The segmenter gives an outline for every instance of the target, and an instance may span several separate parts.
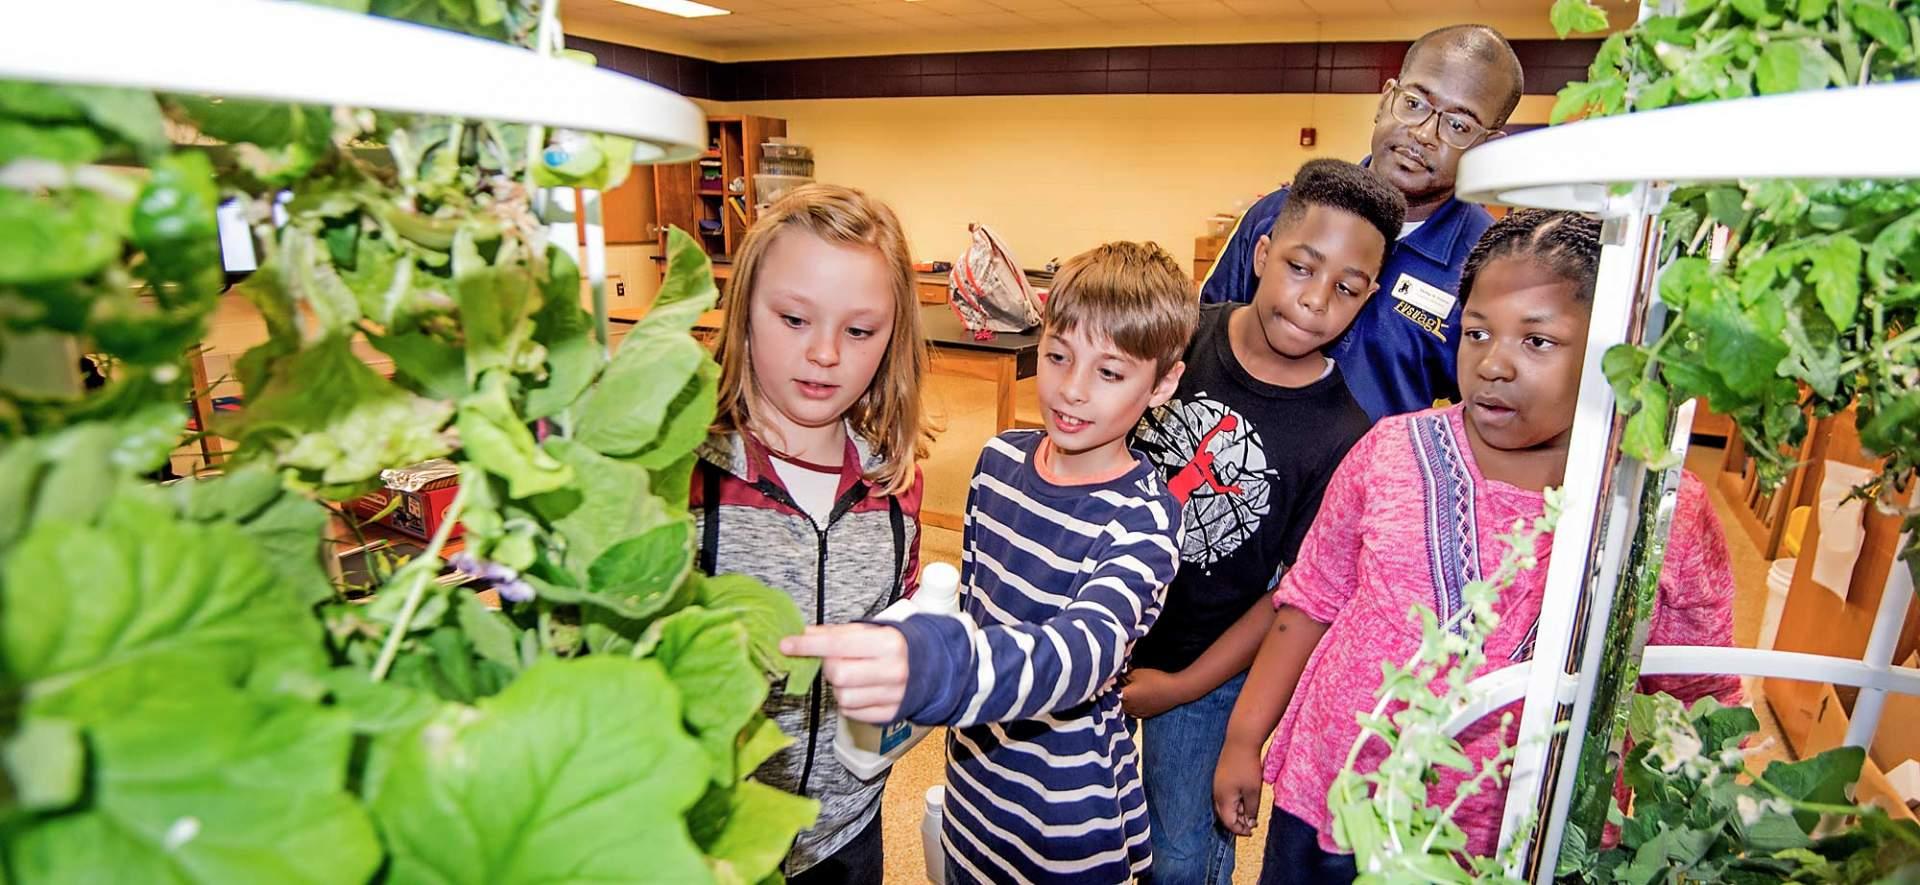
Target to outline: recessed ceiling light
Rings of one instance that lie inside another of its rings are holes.
[[[629,5],[686,18],[698,18],[732,14],[731,11],[691,0],[617,0]]]

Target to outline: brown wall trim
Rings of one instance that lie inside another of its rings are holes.
[[[1257,43],[917,54],[729,63],[715,62],[568,35],[566,46],[596,54],[601,65],[694,97],[723,101],[985,95],[1276,93],[1366,94],[1376,92],[1398,72],[1408,41]],[[1583,79],[1601,40],[1517,40],[1512,42],[1526,72],[1526,94],[1553,94],[1570,81]]]

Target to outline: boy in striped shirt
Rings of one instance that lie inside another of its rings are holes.
[[[1135,642],[1155,621],[1179,561],[1179,506],[1153,465],[1126,446],[1126,435],[1147,409],[1168,401],[1183,371],[1181,356],[1198,318],[1193,287],[1171,256],[1154,244],[1105,244],[1073,258],[1059,272],[1046,306],[1037,384],[1045,431],[1015,430],[989,441],[969,486],[961,568],[966,619],[921,613],[899,623],[817,626],[782,643],[786,654],[824,657],[824,676],[835,687],[842,714],[858,720],[950,725],[944,834],[948,882],[1124,882],[1146,873],[1152,860],[1137,755],[1115,684]]]

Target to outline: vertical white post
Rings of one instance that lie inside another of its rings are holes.
[[[1639,494],[1639,471],[1631,471],[1633,489],[1615,489],[1613,465],[1618,464],[1615,402],[1600,362],[1608,348],[1626,341],[1645,305],[1639,284],[1648,236],[1649,185],[1641,184],[1630,194],[1610,200],[1564,484],[1565,505],[1554,535],[1535,648],[1502,824],[1502,845],[1512,842],[1530,821],[1538,821],[1533,843],[1521,842],[1518,856],[1539,881],[1551,881],[1571,794],[1571,779],[1559,777],[1563,761],[1577,759],[1583,734],[1581,720],[1564,736],[1555,736],[1566,705],[1576,702],[1580,663],[1576,658],[1594,605],[1602,622],[1621,568]]]
[[[1915,594],[1912,575],[1905,563],[1896,559],[1892,564],[1862,660],[1866,666],[1884,672],[1892,668],[1896,646],[1905,622],[1907,612]],[[1858,692],[1844,741],[1844,745],[1865,748],[1869,747],[1876,732],[1887,694],[1884,688],[1863,687]],[[1895,547],[1896,551],[1906,551],[1912,533],[1905,533]]]

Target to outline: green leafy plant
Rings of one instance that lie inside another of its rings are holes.
[[[1866,754],[1861,748],[1839,747],[1798,762],[1776,762],[1757,772],[1748,763],[1756,748],[1743,747],[1759,726],[1754,712],[1744,707],[1723,707],[1709,697],[1697,701],[1690,710],[1667,694],[1633,696],[1627,725],[1633,745],[1621,771],[1634,796],[1631,816],[1613,815],[1620,829],[1618,843],[1598,851],[1579,851],[1562,859],[1562,870],[1573,868],[1584,881],[1613,883],[1684,882],[1889,882],[1896,869],[1920,861],[1920,826],[1891,820],[1883,809],[1851,804],[1848,791],[1859,776]]]
[[[704,254],[675,230],[659,300],[610,358],[580,300],[580,276],[535,211],[538,184],[606,187],[626,172],[632,147],[620,139],[494,123],[0,81],[0,614],[0,879],[11,881],[408,881],[635,880],[758,882],[768,879],[816,804],[755,783],[748,775],[789,741],[759,710],[774,676],[804,690],[813,674],[777,652],[777,639],[803,626],[791,599],[748,578],[697,573],[687,495],[693,460],[713,415],[717,370],[688,330],[717,297]],[[199,341],[224,285],[212,211],[224,193],[246,200],[265,261],[237,290],[263,315],[270,338],[239,361],[245,408],[218,429],[240,445],[220,476],[160,486],[149,481],[185,431],[183,354]],[[458,465],[461,489],[424,554],[377,569],[370,599],[352,598],[321,567],[328,524],[387,470],[436,456]],[[534,2],[362,2],[359,9],[535,47],[552,38]],[[499,591],[500,609],[436,580],[454,523],[464,525],[460,568]],[[91,392],[72,379],[80,352],[110,361],[112,381]],[[209,151],[173,148],[168,123],[222,143]],[[392,379],[361,361],[368,347],[393,359]],[[285,190],[285,224],[273,225],[269,206]]]
[[[1628,422],[1622,450],[1658,469],[1672,460],[1665,448],[1674,403],[1695,396],[1734,420],[1769,489],[1793,469],[1809,420],[1854,408],[1862,446],[1883,459],[1877,479],[1856,492],[1896,510],[1920,456],[1920,181],[1768,180],[1676,188],[1661,213],[1664,263],[1657,294],[1670,311],[1667,327],[1650,347],[1621,345],[1606,353],[1602,364]],[[1603,43],[1584,82],[1568,85],[1555,104],[1553,120],[1659,109],[1671,105],[1909,80],[1920,73],[1920,6],[1907,0],[1688,0],[1666,4]],[[1591,758],[1582,758],[1579,789],[1589,798],[1568,825],[1560,872],[1571,872],[1594,854],[1604,796],[1614,770],[1600,750],[1619,744],[1589,735]],[[1712,821],[1665,806],[1670,791],[1636,799],[1635,816],[1690,821],[1685,838],[1704,847],[1720,832]],[[1605,25],[1604,14],[1586,0],[1558,0],[1553,20],[1562,33]],[[1885,843],[1889,829],[1864,815],[1857,837]],[[1632,643],[1628,621],[1611,641],[1616,657]],[[1902,551],[1907,567],[1920,577],[1920,546]],[[1794,874],[1829,882],[1842,873],[1809,868]],[[1630,687],[1637,665],[1614,670]],[[1920,512],[1908,510],[1908,527],[1920,527]],[[1716,257],[1715,232],[1728,246]],[[1858,864],[1833,868],[1859,876]]]
[[[1693,396],[1734,420],[1771,487],[1791,468],[1810,413],[1822,417],[1855,405],[1864,447],[1886,458],[1880,488],[1887,503],[1920,457],[1920,182],[1769,180],[1676,189],[1662,213],[1667,268],[1659,282],[1659,296],[1674,318],[1653,346],[1617,348],[1606,355],[1605,367],[1623,411],[1631,416],[1625,444],[1628,454],[1655,464],[1662,462],[1671,403]],[[1907,0],[1689,0],[1662,4],[1659,13],[1605,39],[1584,82],[1571,83],[1558,97],[1552,120],[1650,110],[1671,105],[1904,80],[1920,75],[1920,5]],[[1589,0],[1557,0],[1552,17],[1561,33],[1605,27],[1605,15]],[[1715,227],[1725,228],[1733,245],[1723,262],[1709,259]]]
[[[1537,567],[1537,545],[1559,519],[1561,495],[1548,489],[1545,513],[1530,523],[1520,522],[1496,539],[1506,548],[1493,575],[1462,587],[1462,608],[1446,622],[1440,622],[1431,607],[1416,604],[1409,614],[1422,625],[1422,646],[1404,666],[1385,662],[1376,708],[1358,718],[1362,729],[1328,795],[1337,845],[1353,852],[1361,883],[1518,882],[1505,872],[1513,860],[1511,851],[1497,857],[1479,857],[1468,852],[1468,837],[1453,817],[1465,800],[1504,783],[1516,748],[1505,737],[1513,723],[1511,713],[1501,716],[1499,751],[1476,765],[1444,727],[1473,702],[1467,685],[1486,665],[1485,642],[1501,622],[1493,605],[1522,572]],[[1466,774],[1446,808],[1429,805],[1428,790],[1443,767]],[[1375,769],[1364,774],[1355,769],[1364,751],[1377,742],[1386,749]]]

